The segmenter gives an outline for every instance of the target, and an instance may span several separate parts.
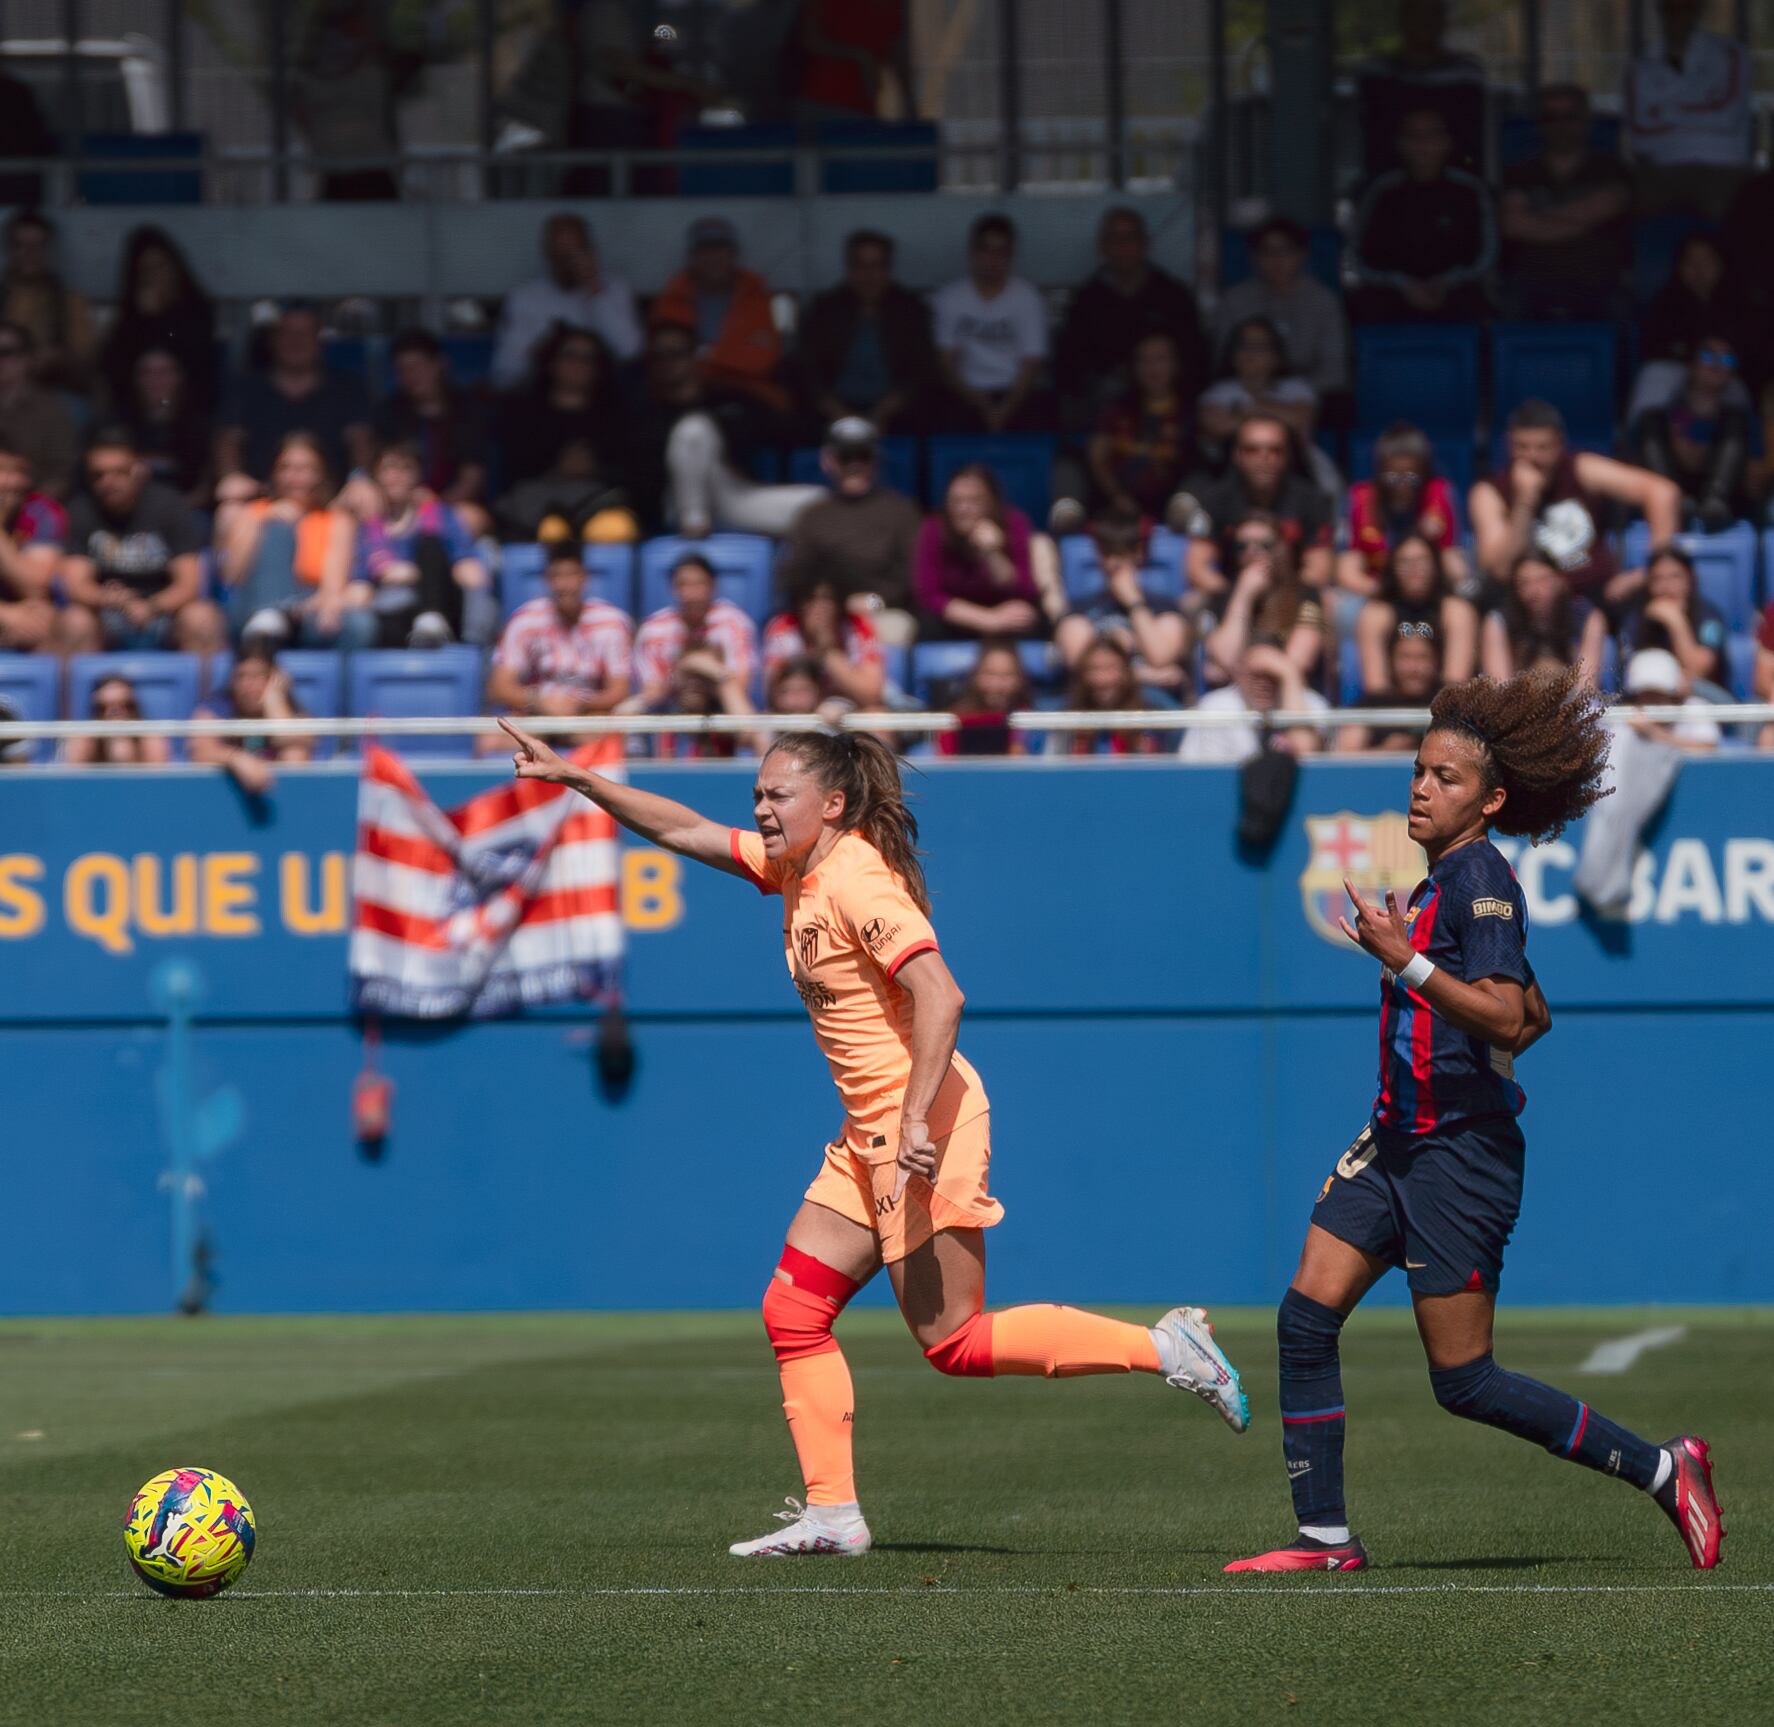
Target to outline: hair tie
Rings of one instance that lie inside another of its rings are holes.
[[[1489,749],[1494,750],[1494,739],[1486,729],[1467,717],[1461,715],[1457,722],[1461,729],[1468,731]]]

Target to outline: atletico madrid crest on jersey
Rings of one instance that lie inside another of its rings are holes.
[[[1333,815],[1305,817],[1310,854],[1300,880],[1303,909],[1310,927],[1324,940],[1347,947],[1337,919],[1349,911],[1344,881],[1352,883],[1366,899],[1379,904],[1388,888],[1395,891],[1402,902],[1428,871],[1423,849],[1409,836],[1406,816],[1393,810],[1369,817],[1345,811]]]

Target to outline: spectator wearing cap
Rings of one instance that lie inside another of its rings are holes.
[[[1721,727],[1708,715],[1712,704],[1692,691],[1693,682],[1673,652],[1655,647],[1636,650],[1626,663],[1620,707],[1632,728],[1641,735],[1691,753],[1711,753],[1722,743]],[[1656,717],[1643,711],[1648,708],[1673,708],[1679,711],[1674,718]]]
[[[1490,311],[1488,280],[1497,258],[1497,236],[1489,192],[1476,175],[1450,165],[1452,142],[1444,115],[1432,108],[1417,108],[1402,117],[1396,142],[1399,166],[1373,180],[1358,208],[1352,225],[1351,252],[1360,285],[1351,301],[1351,314],[1358,322],[1481,321]]]
[[[1187,587],[1197,595],[1212,596],[1225,593],[1237,568],[1235,549],[1227,543],[1237,523],[1255,510],[1272,517],[1302,579],[1311,589],[1327,588],[1332,576],[1332,501],[1313,481],[1291,430],[1284,421],[1259,412],[1243,419],[1232,439],[1229,462],[1223,475],[1195,475],[1187,484],[1195,508],[1188,524]]]
[[[188,506],[177,494],[155,483],[126,431],[113,427],[96,433],[85,455],[87,490],[74,500],[69,512],[62,580],[70,605],[61,622],[71,651],[132,650],[171,647],[194,653],[216,652],[226,646],[227,632],[219,608],[201,596],[200,537]]]
[[[433,646],[455,640],[487,641],[494,621],[490,576],[465,521],[452,506],[422,488],[420,455],[411,445],[393,444],[380,451],[371,472],[377,506],[360,520],[356,545],[356,580],[374,590],[371,606],[378,619],[378,647]]]
[[[1136,512],[1111,512],[1094,523],[1091,530],[1103,579],[1100,589],[1077,600],[1055,625],[1054,641],[1067,668],[1075,668],[1095,642],[1107,638],[1129,656],[1141,685],[1176,693],[1188,682],[1185,666],[1192,644],[1191,625],[1165,596],[1145,589],[1139,579],[1148,547],[1143,522]]]
[[[787,592],[801,592],[815,583],[830,583],[848,608],[869,615],[880,640],[908,646],[917,633],[911,574],[922,514],[913,500],[881,484],[879,447],[874,425],[859,417],[845,416],[830,426],[819,457],[830,488],[799,512],[791,527],[778,575]]]
[[[1642,216],[1683,209],[1715,221],[1723,220],[1753,158],[1752,102],[1755,76],[1744,44],[1698,27],[1704,0],[1659,0],[1660,42],[1632,62],[1627,75],[1623,104],[1626,133],[1638,171],[1638,210]]]
[[[28,209],[14,212],[4,228],[4,264],[0,274],[0,319],[25,328],[32,338],[32,376],[43,386],[79,391],[87,384],[95,348],[95,332],[90,308],[84,298],[69,287],[55,267],[55,225],[40,212]]]
[[[578,215],[563,211],[548,218],[542,229],[541,244],[545,273],[512,289],[505,299],[497,328],[491,371],[493,385],[504,390],[520,385],[532,374],[536,350],[558,324],[594,331],[620,364],[637,359],[643,344],[633,291],[625,281],[605,269],[588,224]]]
[[[1037,289],[1014,272],[1017,235],[1014,224],[1003,214],[989,213],[976,219],[969,232],[967,274],[938,289],[932,298],[936,343],[942,360],[949,397],[942,419],[954,431],[997,433],[1021,429],[1040,429],[1050,417],[1050,405],[1038,388],[1049,347],[1046,313]]]
[[[1420,429],[1401,420],[1388,427],[1374,443],[1374,477],[1357,481],[1347,493],[1346,544],[1337,559],[1337,586],[1345,592],[1368,598],[1378,593],[1390,552],[1408,535],[1419,535],[1436,549],[1449,582],[1458,590],[1468,578],[1465,559],[1458,542],[1454,496],[1447,480],[1435,472],[1433,445]]]
[[[1556,318],[1607,320],[1621,316],[1624,279],[1632,259],[1631,179],[1618,157],[1591,148],[1592,114],[1588,93],[1576,83],[1543,84],[1536,95],[1539,153],[1505,169],[1499,224],[1504,244],[1502,274],[1505,299],[1513,316],[1533,320]]]
[[[817,674],[822,699],[839,698],[863,710],[879,707],[885,690],[885,671],[879,638],[868,615],[847,610],[836,587],[828,581],[816,580],[799,589],[793,607],[769,619],[762,635],[762,658],[767,683],[774,671],[792,660],[810,663]]]
[[[1251,230],[1247,238],[1254,273],[1221,294],[1216,317],[1216,342],[1223,345],[1234,329],[1253,317],[1267,318],[1282,337],[1297,372],[1324,398],[1345,393],[1349,390],[1348,330],[1340,297],[1308,271],[1309,237],[1306,229],[1290,219],[1275,216]]]
[[[1054,343],[1054,378],[1070,423],[1084,429],[1097,419],[1100,410],[1133,384],[1132,366],[1137,346],[1151,334],[1167,335],[1174,345],[1182,388],[1190,392],[1205,374],[1206,357],[1199,308],[1189,287],[1150,261],[1150,231],[1137,210],[1121,205],[1105,211],[1097,230],[1098,269],[1072,293]]]
[[[747,693],[759,659],[756,627],[742,609],[718,595],[715,570],[703,557],[692,555],[681,559],[670,575],[674,602],[650,615],[636,632],[634,646],[635,694],[626,706],[629,710],[651,712],[706,712],[723,686],[730,683]]]
[[[0,650],[29,651],[62,646],[62,623],[52,599],[68,538],[67,512],[53,499],[33,488],[31,463],[21,454],[0,444]]]
[[[120,734],[97,737],[86,736],[67,739],[60,758],[70,765],[158,766],[171,761],[170,742],[165,736]],[[133,682],[119,674],[103,678],[92,690],[88,717],[93,720],[117,723],[139,722],[143,717]]]
[[[1694,561],[1679,545],[1668,543],[1655,546],[1646,562],[1644,590],[1627,607],[1613,631],[1621,664],[1646,647],[1666,650],[1674,656],[1690,684],[1708,684],[1723,698],[1729,675],[1725,659],[1730,629],[1720,610],[1699,593]],[[1603,644],[1610,631],[1610,620],[1600,607],[1585,622],[1581,657],[1591,666],[1601,665]]]
[[[704,216],[689,225],[686,266],[668,281],[649,309],[652,321],[686,325],[695,332],[697,365],[704,385],[711,393],[728,392],[749,399],[775,415],[787,411],[790,398],[777,377],[784,356],[772,313],[770,289],[761,275],[740,266],[739,237],[733,224],[722,216]]]
[[[860,416],[881,430],[918,428],[934,387],[938,370],[928,307],[920,297],[893,279],[894,243],[885,233],[861,229],[847,237],[844,282],[814,297],[800,320],[793,363],[803,411],[823,425],[848,416]]]
[[[916,595],[927,633],[952,639],[998,636],[1023,638],[1044,636],[1065,609],[1056,549],[1049,537],[1033,532],[1026,514],[1008,505],[995,476],[984,464],[967,464],[950,477],[941,508],[926,519],[919,531],[914,562]]]
[[[547,544],[544,578],[548,593],[518,606],[507,623],[492,657],[486,692],[489,704],[522,714],[572,716],[609,713],[630,695],[633,630],[629,618],[617,608],[585,593],[587,576],[578,542],[562,538]]]
[[[450,377],[448,356],[436,336],[425,330],[413,327],[395,336],[391,350],[394,389],[378,410],[373,425],[379,444],[408,444],[419,452],[423,487],[456,509],[476,534],[485,533],[489,523],[486,488],[489,455],[487,419],[473,393],[459,388]]]
[[[194,712],[193,718],[246,722],[240,733],[218,736],[195,736],[189,749],[194,762],[221,767],[247,796],[264,796],[274,785],[276,763],[302,763],[312,759],[312,741],[305,737],[277,736],[250,730],[251,722],[296,719],[304,713],[294,695],[287,672],[278,665],[268,645],[249,642],[235,657],[226,691],[208,697]]]
[[[341,474],[366,464],[371,452],[371,413],[363,380],[328,368],[324,363],[320,313],[305,305],[290,305],[281,312],[268,332],[267,367],[239,376],[220,413],[215,455],[219,502],[242,502],[258,494],[285,439],[300,432],[319,446],[330,473]]]
[[[1505,466],[1474,484],[1468,501],[1480,569],[1493,580],[1504,581],[1518,558],[1531,551],[1546,557],[1565,575],[1576,597],[1619,607],[1643,586],[1643,571],[1619,571],[1605,533],[1606,509],[1611,505],[1642,511],[1654,545],[1672,541],[1680,527],[1680,491],[1673,481],[1597,453],[1569,449],[1562,416],[1547,402],[1531,398],[1512,411],[1507,422]]]
[[[1761,431],[1740,380],[1740,356],[1735,340],[1725,333],[1704,337],[1693,353],[1676,388],[1664,404],[1644,407],[1629,426],[1628,443],[1641,466],[1674,482],[1682,489],[1681,516],[1697,518],[1707,532],[1718,533],[1750,512],[1750,467],[1763,456]]]
[[[1392,642],[1401,635],[1412,635],[1433,642],[1440,671],[1448,682],[1462,682],[1477,671],[1480,646],[1480,620],[1476,606],[1453,590],[1439,546],[1421,534],[1407,533],[1392,547],[1385,560],[1377,593],[1363,603],[1356,619],[1355,636],[1359,651],[1362,689],[1370,695],[1388,692]]]
[[[0,321],[0,441],[27,457],[41,489],[54,497],[65,500],[73,487],[78,456],[78,436],[72,419],[60,396],[38,383],[33,372],[34,339],[27,328],[16,322]]]

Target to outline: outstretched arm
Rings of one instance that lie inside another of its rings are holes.
[[[737,876],[745,872],[731,854],[730,829],[672,800],[632,787],[571,763],[543,741],[501,717],[499,723],[516,744],[512,763],[517,778],[566,785],[609,813],[620,824],[654,844]]]

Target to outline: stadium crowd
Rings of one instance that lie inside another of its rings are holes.
[[[483,649],[441,712],[755,714],[755,731],[674,734],[635,745],[688,756],[760,747],[774,715],[946,706],[963,721],[931,746],[942,753],[1016,753],[1030,742],[1004,716],[1030,705],[1133,714],[1196,703],[1229,710],[1425,704],[1443,681],[1560,661],[1627,693],[1774,699],[1774,604],[1756,621],[1752,598],[1774,512],[1774,290],[1757,262],[1774,207],[1774,173],[1752,173],[1741,46],[1698,29],[1693,4],[1664,0],[1662,45],[1635,66],[1618,123],[1565,83],[1537,91],[1533,131],[1495,186],[1483,181],[1463,59],[1425,37],[1363,79],[1371,178],[1328,270],[1321,236],[1278,217],[1235,237],[1212,309],[1151,260],[1145,221],[1132,207],[1102,217],[1095,273],[1066,292],[1019,275],[1013,222],[981,214],[951,281],[924,296],[897,280],[891,234],[852,232],[834,285],[796,310],[746,260],[742,234],[721,214],[689,223],[681,269],[643,305],[578,212],[555,214],[540,233],[541,272],[509,292],[485,338],[401,330],[370,365],[313,304],[286,304],[256,326],[242,364],[232,364],[198,266],[153,226],[127,238],[113,304],[96,311],[60,279],[51,220],[27,209],[6,223],[0,291],[0,653],[57,663],[56,700],[70,717],[129,717],[140,694],[112,654],[196,656],[185,709],[250,721],[304,710],[297,668],[324,654]],[[1437,427],[1393,416],[1370,387],[1430,354],[1476,353],[1474,400]],[[1502,332],[1538,328],[1603,340],[1606,402],[1562,400],[1568,365],[1502,367]],[[1179,748],[1176,733],[1122,725],[1046,738],[1050,750],[1123,755]],[[1395,749],[1402,736],[1383,725],[1288,731],[1282,748]],[[255,784],[269,759],[306,753],[243,734],[237,744],[192,751]],[[1259,746],[1253,725],[1183,733],[1186,758],[1235,759]],[[151,762],[168,753],[153,739],[69,745],[67,760]],[[1634,284],[1648,239],[1668,257],[1665,281]]]

